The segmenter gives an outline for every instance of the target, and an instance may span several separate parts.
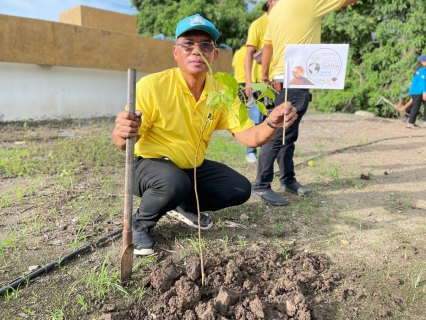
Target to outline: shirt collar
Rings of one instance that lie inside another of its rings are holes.
[[[191,92],[185,79],[180,69],[176,67],[176,71],[178,84],[180,88],[183,93],[191,94]],[[212,83],[211,85],[212,80],[211,75],[207,74],[202,94],[201,95],[200,100],[202,99],[206,99],[209,92],[212,91]]]

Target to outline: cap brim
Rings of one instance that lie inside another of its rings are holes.
[[[198,30],[207,32],[213,39],[215,43],[219,37],[219,32],[215,29],[209,26],[203,25],[197,25],[188,28],[184,30],[177,35],[176,34],[176,39],[186,32],[194,30]]]

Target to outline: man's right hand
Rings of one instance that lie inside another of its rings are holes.
[[[141,124],[141,111],[137,110],[134,115],[127,111],[123,111],[118,114],[115,120],[115,125],[116,123],[115,130],[116,133],[120,138],[125,139],[135,137],[138,135],[138,131]]]
[[[141,111],[137,110],[134,115],[127,111],[123,111],[118,114],[115,120],[115,128],[113,132],[113,138],[114,142],[121,150],[125,150],[126,144],[126,139],[135,137],[137,138],[139,137],[138,132],[139,128],[141,125],[141,118],[142,114]]]

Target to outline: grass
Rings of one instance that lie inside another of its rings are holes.
[[[120,285],[120,271],[116,268],[109,270],[108,266],[108,262],[111,252],[108,252],[104,260],[103,261],[99,272],[93,272],[93,270],[86,270],[82,272],[79,276],[80,280],[74,283],[74,284],[70,289],[70,293],[73,294],[76,292],[76,286],[81,284],[85,287],[91,298],[104,298],[108,294],[113,294],[119,292],[124,296],[128,296],[130,294]]]
[[[235,139],[228,132],[222,131],[218,131],[213,134],[213,138],[209,148],[207,149],[206,158],[216,161],[224,163],[232,163],[236,168],[240,168],[246,165],[244,154],[246,148],[242,145],[238,143],[235,143]]]

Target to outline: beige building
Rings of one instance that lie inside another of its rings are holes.
[[[138,78],[176,66],[172,53],[173,41],[161,40],[137,35],[137,18],[133,16],[82,6],[78,6],[60,14],[60,23],[4,15],[0,15],[0,110],[0,121],[36,120],[64,118],[83,118],[114,115],[124,107],[127,97],[127,68],[137,69]],[[213,71],[231,72],[232,51],[220,49],[220,58]]]

